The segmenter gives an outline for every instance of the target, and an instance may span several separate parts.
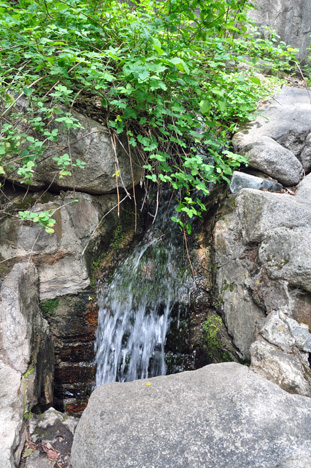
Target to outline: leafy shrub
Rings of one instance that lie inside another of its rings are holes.
[[[230,62],[245,61],[245,54],[253,62],[268,55],[270,60],[288,64],[294,53],[280,45],[273,49],[272,43],[248,34],[246,12],[251,6],[249,0],[169,0],[162,1],[144,0],[125,3],[114,0],[21,0],[15,5],[10,1],[1,0],[0,5],[0,94],[5,106],[1,121],[0,172],[4,177],[9,170],[16,170],[26,183],[31,183],[38,159],[48,142],[57,142],[57,129],[51,130],[51,123],[54,119],[69,130],[78,126],[69,109],[82,106],[86,99],[93,104],[94,113],[117,136],[124,132],[128,139],[128,153],[136,146],[145,160],[146,177],[158,185],[167,184],[175,191],[180,214],[173,218],[184,229],[188,218],[201,214],[206,209],[197,194],[208,195],[210,183],[228,179],[232,173],[241,163],[246,164],[246,158],[231,152],[227,141],[238,123],[251,118],[259,99],[267,92],[254,72],[241,71],[236,67],[229,67]],[[84,166],[80,160],[75,161],[67,154],[55,157],[62,177],[69,177],[73,168]],[[22,97],[27,101],[27,114],[16,112],[16,100]],[[21,121],[28,123],[25,131],[17,131]]]

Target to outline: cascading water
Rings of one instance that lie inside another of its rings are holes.
[[[164,349],[167,331],[170,325],[170,314],[173,308],[188,305],[192,278],[189,271],[189,264],[184,251],[181,233],[176,229],[171,227],[171,222],[167,217],[158,215],[157,226],[137,246],[124,262],[117,267],[112,278],[108,283],[103,285],[99,300],[100,305],[96,343],[96,361],[97,367],[96,382],[97,386],[108,382],[119,381],[123,382],[165,374],[166,370]],[[164,230],[169,225],[170,233],[164,234]]]

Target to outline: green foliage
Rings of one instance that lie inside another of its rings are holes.
[[[47,144],[57,142],[58,129],[52,126],[53,120],[70,132],[80,125],[68,109],[91,100],[101,118],[116,135],[124,132],[128,139],[128,145],[139,150],[145,159],[146,177],[158,185],[167,184],[174,190],[179,201],[178,215],[172,219],[179,223],[182,229],[191,230],[188,219],[200,215],[206,209],[198,194],[208,195],[210,183],[228,179],[240,164],[247,164],[246,158],[231,152],[227,141],[239,121],[251,118],[259,100],[267,91],[255,73],[255,63],[260,58],[267,58],[280,68],[280,62],[286,69],[294,51],[247,33],[246,12],[251,6],[250,0],[175,0],[163,1],[143,0],[126,3],[113,0],[20,0],[16,6],[9,1],[2,0],[0,4],[0,95],[5,107],[0,124],[0,174],[4,175],[16,169],[24,182],[31,183],[37,163]],[[69,152],[53,158],[57,161],[60,177],[69,177],[75,167],[84,167],[80,160],[73,161]],[[254,68],[245,73],[230,64],[245,60],[247,54]],[[26,113],[18,112],[17,98],[25,100]]]
[[[222,323],[222,319],[217,315],[213,315],[208,317],[203,325],[203,338],[204,346],[210,355],[213,357],[221,351],[221,344],[219,338],[219,334]]]
[[[40,304],[42,310],[45,314],[47,316],[54,316],[55,314],[55,310],[59,305],[59,299],[55,298],[57,299],[49,299],[42,302]]]
[[[211,358],[217,361],[232,361],[232,358],[228,352],[223,350],[220,335],[221,328],[224,326],[221,317],[217,315],[209,315],[203,325],[203,346]]]
[[[29,220],[39,224],[44,227],[46,232],[49,233],[53,233],[54,231],[54,225],[56,222],[52,217],[53,213],[54,215],[55,210],[50,210],[42,212],[31,212],[27,210],[25,211],[19,211],[20,218],[23,220]]]
[[[35,368],[32,364],[28,369],[23,376],[23,416],[25,420],[27,420],[31,419],[32,415],[32,412],[30,411],[27,412],[27,389],[28,379],[31,374],[35,371]]]

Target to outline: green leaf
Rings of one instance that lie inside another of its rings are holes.
[[[181,59],[177,57],[170,59],[169,62],[176,66],[179,70],[188,74],[190,73],[190,71],[188,65]]]
[[[248,77],[249,80],[255,84],[260,85],[261,85],[261,81],[258,77],[254,76],[250,76],[252,77]]]
[[[210,113],[209,112],[211,107],[210,102],[210,101],[205,99],[205,100],[200,101],[199,107],[200,105],[200,111],[204,114]]]
[[[217,101],[218,107],[221,112],[224,112],[226,109],[227,103],[225,99],[221,99]]]

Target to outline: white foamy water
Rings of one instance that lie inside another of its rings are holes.
[[[96,385],[117,381],[121,382],[161,375],[166,373],[164,349],[166,336],[170,323],[170,313],[176,303],[189,303],[189,286],[191,278],[187,259],[183,259],[182,240],[173,233],[169,241],[159,230],[155,229],[153,234],[149,235],[149,244],[146,238],[139,244],[123,263],[118,265],[109,284],[104,284],[99,299],[100,308],[99,313],[96,347],[96,362],[97,366]],[[152,256],[150,252],[150,245],[152,249]]]

